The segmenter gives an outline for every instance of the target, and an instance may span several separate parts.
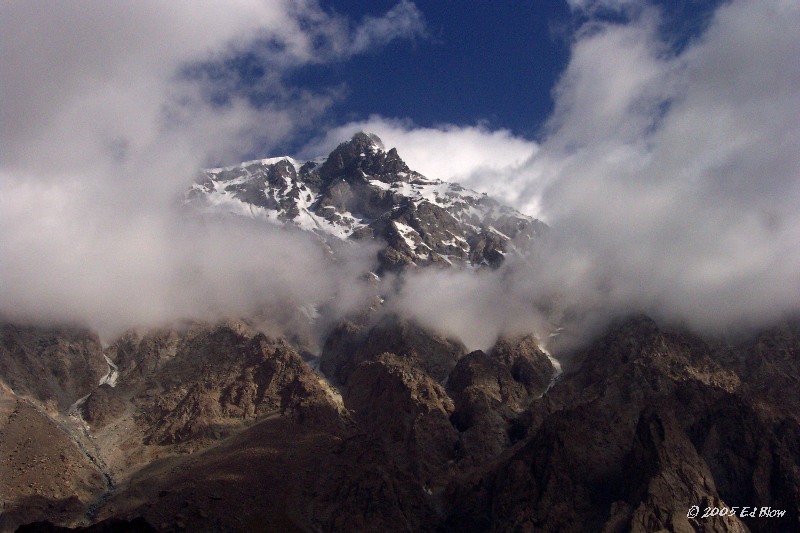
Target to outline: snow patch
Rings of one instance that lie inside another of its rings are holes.
[[[315,321],[320,315],[317,308],[313,305],[309,304],[306,304],[299,306],[299,311],[311,321]]]
[[[410,249],[416,251],[418,245],[415,242],[410,236],[417,234],[415,230],[409,226],[405,224],[398,221],[392,221],[395,227]]]
[[[117,380],[119,375],[118,368],[105,354],[104,358],[108,366],[108,371],[106,375],[100,380],[99,385],[107,384],[112,387],[115,387]]]
[[[306,162],[298,161],[288,156],[281,156],[270,158],[252,160],[229,166],[209,169],[203,171],[209,174],[218,174],[224,172],[228,172],[239,169],[246,169],[246,167],[257,165],[268,166],[285,161],[290,163],[294,167],[296,172],[300,170],[298,169]]]

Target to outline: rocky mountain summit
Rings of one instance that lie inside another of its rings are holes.
[[[379,254],[381,270],[397,270],[405,267],[439,264],[499,265],[505,254],[515,250],[514,240],[528,241],[540,234],[546,226],[541,222],[502,205],[488,196],[466,189],[457,184],[428,178],[410,169],[394,148],[386,151],[380,139],[372,134],[358,133],[350,140],[341,144],[326,157],[306,162],[283,157],[251,161],[230,167],[207,170],[187,195],[187,201],[207,213],[241,215],[299,227],[317,234],[324,239],[359,240],[377,239],[385,244]]]

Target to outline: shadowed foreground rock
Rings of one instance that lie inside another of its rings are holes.
[[[768,342],[762,336],[756,343],[735,347],[710,344],[688,334],[662,331],[651,320],[643,318],[624,322],[582,354],[583,365],[558,383],[541,402],[534,403],[528,413],[527,436],[513,450],[467,480],[457,480],[449,487],[447,529],[454,531],[748,531],[797,531],[800,500],[800,462],[798,414],[766,400],[777,392],[759,390],[758,377],[735,372],[762,355],[755,348]],[[770,507],[787,511],[783,518],[720,517],[688,519],[686,515],[692,505],[701,507]],[[800,356],[796,328],[769,334],[790,373]],[[732,369],[720,361],[736,360],[742,364]],[[793,386],[782,391],[793,396]]]
[[[572,370],[546,391],[555,370],[531,337],[501,339],[490,351],[465,354],[460,346],[410,324],[388,320],[374,327],[343,325],[328,340],[326,364],[343,384],[340,397],[285,343],[267,338],[238,323],[128,336],[106,350],[121,370],[116,388],[98,387],[86,415],[104,417],[103,427],[91,428],[116,487],[92,504],[92,521],[141,517],[159,531],[518,531],[573,532],[730,531],[782,532],[798,530],[800,510],[800,422],[796,392],[800,377],[800,328],[790,323],[736,344],[705,340],[685,332],[662,328],[644,316],[621,322],[577,355]],[[782,517],[737,516],[686,517],[690,507],[768,507],[786,512]],[[17,515],[76,527],[89,502],[81,500],[72,514],[61,515],[43,499],[40,506]],[[33,451],[47,457],[52,452],[33,443]],[[13,419],[0,428],[0,436],[7,435]]]
[[[109,519],[91,526],[72,529],[57,526],[48,521],[37,522],[19,527],[15,533],[63,533],[67,532],[88,533],[159,533],[147,521],[140,517],[129,521],[127,520]]]

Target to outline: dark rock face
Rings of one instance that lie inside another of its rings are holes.
[[[460,341],[443,337],[423,328],[412,322],[388,315],[372,327],[346,322],[339,325],[329,337],[325,344],[321,358],[321,367],[324,372],[339,383],[346,384],[351,373],[361,362],[374,359],[381,354],[387,352],[409,360],[417,366],[421,368],[437,382],[444,381],[466,350]]]
[[[212,436],[216,438],[225,434],[225,428],[232,421],[252,419],[272,413],[290,414],[300,418],[334,418],[337,412],[327,399],[313,373],[297,354],[286,345],[270,341],[262,334],[247,341],[241,350],[227,352],[214,346],[206,354],[215,362],[202,367],[202,372],[196,379],[171,386],[142,410],[143,419],[154,428],[149,439],[162,444],[175,443],[195,438]],[[169,374],[170,368],[166,365],[164,372]]]
[[[407,180],[411,172],[407,165],[401,160],[395,148],[385,153],[382,141],[375,135],[361,132],[354,135],[350,141],[340,144],[327,158],[317,171],[324,183],[330,183],[338,179],[348,180],[362,174],[374,177],[388,183]]]
[[[456,408],[451,419],[454,425],[461,433],[459,455],[466,463],[479,464],[496,456],[511,444],[507,430],[509,422],[524,408],[524,389],[514,382],[507,368],[499,362],[480,351],[476,351],[469,354],[460,360],[447,383],[448,392],[455,402]]]
[[[338,532],[357,531],[431,531],[440,520],[435,503],[422,484],[410,474],[396,465],[394,458],[384,447],[383,441],[366,437],[355,437],[341,442],[334,450],[328,461],[323,465],[319,477],[310,484],[308,513],[310,517],[304,531],[334,531]]]
[[[407,358],[401,358],[389,353],[383,353],[373,360],[366,360],[360,363],[351,375],[344,395],[346,407],[352,411],[355,419],[367,433],[381,440],[399,465],[412,471],[416,479],[430,483],[453,458],[459,435],[450,422],[449,418],[453,411],[453,402],[439,384]]]
[[[120,396],[119,391],[107,384],[103,384],[97,388],[90,394],[79,408],[83,419],[89,424],[98,428],[105,426],[112,420],[122,415],[126,408],[126,401]]]
[[[103,351],[97,336],[87,331],[75,328],[53,328],[0,324],[0,379],[18,394],[26,395],[60,410],[66,410],[71,404],[92,391],[107,372],[108,366],[103,357]]]
[[[300,356],[285,341],[274,341],[261,334],[253,334],[236,325],[222,325],[213,328],[200,327],[183,332],[156,332],[139,339],[132,336],[125,337],[111,350],[120,356],[121,383],[117,388],[119,394],[130,396],[136,409],[136,420],[147,431],[146,443],[176,444],[198,439],[218,439],[227,435],[239,424],[274,413],[306,419],[337,419],[336,408],[322,388],[317,377]],[[102,387],[88,397],[84,412],[94,413],[92,396],[102,393]]]
[[[703,339],[686,332],[666,329],[641,316],[618,324],[576,356],[574,368],[550,386],[555,369],[532,337],[501,338],[490,351],[465,354],[463,347],[412,324],[388,318],[374,325],[345,323],[329,338],[323,363],[341,384],[341,401],[286,343],[267,338],[238,323],[128,335],[106,350],[121,372],[115,387],[99,386],[81,407],[101,445],[116,426],[129,431],[123,454],[137,457],[119,490],[107,496],[93,514],[94,520],[143,518],[160,530],[313,531],[676,531],[794,531],[800,516],[800,416],[795,408],[800,328],[790,323],[738,344]],[[54,500],[21,500],[0,519],[16,526],[25,517],[73,525],[88,506],[87,494],[66,512],[54,483]],[[0,404],[0,445],[17,442],[38,415],[25,403]],[[785,509],[784,517],[732,516],[686,517],[691,506]],[[25,457],[60,453],[69,458],[70,440],[51,422],[55,451],[33,444]],[[91,480],[95,491],[103,490],[99,474],[84,458],[74,480]],[[23,425],[15,421],[30,410]]]
[[[159,532],[142,517],[138,517],[132,520],[109,519],[88,527],[68,528],[57,526],[48,521],[37,522],[19,527],[15,533],[66,533],[70,532],[83,533],[157,533]]]
[[[646,318],[620,325],[583,354],[583,366],[554,386],[542,402],[534,403],[528,413],[528,435],[515,452],[469,484],[455,484],[450,497],[454,506],[448,524],[454,530],[507,529],[553,531],[787,531],[795,527],[798,517],[798,483],[797,414],[783,414],[780,405],[763,404],[741,375],[717,362],[718,347],[685,333],[664,332]],[[691,506],[767,506],[787,510],[786,516],[776,520],[733,517],[690,519],[685,516]],[[751,353],[762,341],[739,349]]]
[[[555,374],[555,369],[552,363],[545,353],[540,349],[535,338],[531,335],[525,335],[514,338],[500,338],[491,351],[491,356],[503,364],[510,372],[513,380],[523,386],[528,396],[533,397],[541,396],[550,385]]]
[[[502,205],[488,197],[449,183],[427,178],[409,168],[394,148],[386,152],[380,139],[370,134],[358,133],[349,141],[341,144],[322,162],[299,163],[289,158],[279,158],[248,162],[237,166],[207,171],[187,194],[187,201],[210,213],[229,213],[275,219],[316,233],[324,239],[379,240],[386,243],[379,253],[380,271],[395,271],[410,267],[437,264],[443,266],[468,264],[498,266],[507,253],[515,253],[512,241],[525,245],[543,232],[546,226],[541,222]]]
[[[520,428],[518,419],[529,406],[544,393],[555,375],[555,369],[547,356],[540,350],[531,336],[525,336],[514,339],[500,338],[488,355],[480,351],[471,352],[460,360],[448,378],[447,389],[457,408],[450,419],[461,433],[459,457],[466,464],[479,465],[499,455],[521,437],[518,433]]]

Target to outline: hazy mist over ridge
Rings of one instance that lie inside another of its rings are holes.
[[[511,258],[496,272],[434,270],[409,273],[386,307],[461,338],[469,347],[486,348],[501,333],[533,330],[544,335],[550,326],[541,309],[546,303],[577,312],[586,327],[623,313],[641,312],[710,332],[764,324],[800,307],[800,209],[800,5],[779,0],[722,4],[702,36],[677,53],[659,38],[656,9],[630,10],[628,23],[608,23],[591,17],[591,3],[574,3],[589,20],[572,36],[570,60],[554,90],[555,109],[541,138],[535,141],[481,124],[417,127],[410,119],[378,116],[330,128],[324,115],[338,97],[337,86],[318,91],[290,85],[287,74],[300,65],[340,61],[391,42],[425,35],[425,19],[413,3],[401,2],[382,18],[365,18],[357,24],[320,9],[315,2],[269,3],[236,2],[216,7],[182,3],[92,4],[91,15],[77,16],[70,7],[5,4],[0,8],[0,129],[0,313],[12,319],[80,322],[110,334],[136,325],[154,326],[172,319],[246,316],[260,306],[338,303],[332,313],[343,315],[359,307],[370,294],[359,276],[374,268],[374,250],[352,250],[352,256],[333,263],[310,235],[237,220],[201,223],[181,211],[179,199],[201,168],[217,161],[236,162],[254,149],[269,151],[287,140],[319,132],[301,152],[303,156],[323,155],[357,130],[374,131],[414,169],[430,177],[458,181],[549,223],[551,230],[525,261]],[[272,104],[255,106],[243,98],[218,106],[206,96],[229,81],[179,76],[183,68],[253,47],[272,71],[261,83]],[[271,39],[282,47],[256,46]]]

